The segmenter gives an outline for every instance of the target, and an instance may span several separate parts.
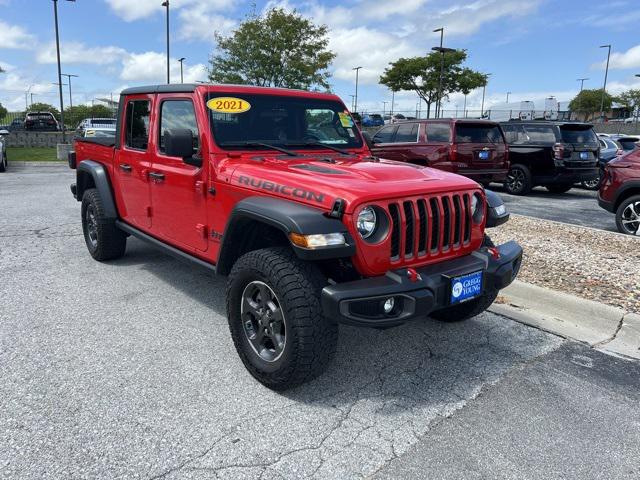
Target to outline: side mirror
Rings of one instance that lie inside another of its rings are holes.
[[[169,129],[164,132],[164,153],[168,156],[182,158],[185,163],[193,166],[200,167],[202,166],[202,158],[193,154],[193,136],[190,129]]]
[[[0,136],[8,135],[11,133],[7,130],[5,129],[1,129],[3,130],[0,130]]]

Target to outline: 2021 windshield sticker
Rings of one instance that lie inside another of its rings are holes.
[[[216,97],[209,100],[206,104],[209,109],[215,112],[222,113],[229,113],[234,114],[243,113],[247,111],[251,108],[251,104],[247,101],[236,97]]]

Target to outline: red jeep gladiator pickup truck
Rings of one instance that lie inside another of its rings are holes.
[[[444,321],[462,320],[483,312],[518,273],[523,250],[514,241],[495,247],[485,233],[485,228],[505,223],[509,216],[499,197],[464,176],[373,157],[343,102],[333,94],[246,86],[181,84],[130,88],[121,93],[115,138],[78,138],[68,160],[78,175],[70,190],[81,204],[82,227],[89,252],[98,262],[123,257],[128,237],[132,235],[167,252],[228,277],[226,296],[230,332],[239,355],[251,374],[270,389],[286,389],[321,374],[336,351],[338,323],[384,328],[429,315]]]

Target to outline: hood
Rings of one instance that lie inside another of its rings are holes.
[[[356,205],[366,202],[410,196],[479,188],[477,183],[463,176],[405,163],[363,156],[311,155],[297,158],[281,156],[249,156],[237,159],[229,159],[227,166],[232,168],[231,183],[238,186],[286,198],[293,198],[304,203],[329,209],[337,198],[344,199],[347,203],[345,212],[350,213]]]

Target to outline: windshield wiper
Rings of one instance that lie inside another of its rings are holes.
[[[331,145],[316,141],[310,141],[306,142],[301,142],[297,143],[289,142],[284,145],[291,146],[312,146],[323,147],[334,151],[339,153],[343,155],[347,155],[351,156],[351,153],[343,149]]]
[[[240,141],[238,142],[225,142],[220,144],[221,147],[231,146],[248,147],[261,147],[278,151],[290,156],[294,156],[296,157],[300,156],[299,154],[290,150],[274,145],[266,143],[247,141]]]

